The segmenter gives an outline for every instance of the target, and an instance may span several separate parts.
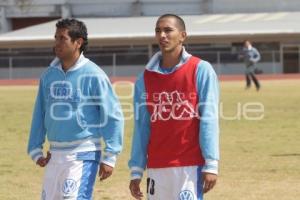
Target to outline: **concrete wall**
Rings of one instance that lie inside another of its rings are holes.
[[[217,74],[228,75],[240,74],[244,74],[245,70],[245,66],[243,64],[239,63],[232,63],[222,64],[223,63],[219,64],[221,65],[213,64],[215,70]],[[257,66],[257,68],[262,69],[264,74],[274,74],[283,73],[283,69],[281,64],[279,63],[258,63]]]
[[[38,67],[30,68],[12,68],[11,70],[8,68],[0,68],[0,79],[38,79],[44,70],[46,70],[46,67]],[[102,66],[101,68],[105,71],[108,76],[133,77],[135,77],[139,74],[144,70],[144,66],[140,65],[135,65],[131,66],[116,66],[115,68],[112,66]],[[227,75],[244,74],[245,68],[244,63],[232,63],[222,64],[211,63],[218,75],[222,74],[222,75],[226,74]],[[259,63],[258,68],[263,70],[264,74],[268,74],[283,73],[282,66],[278,63]]]

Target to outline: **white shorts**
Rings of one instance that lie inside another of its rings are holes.
[[[47,163],[44,179],[42,194],[41,199],[44,200],[64,200],[62,199],[75,200],[79,199],[82,200],[87,200],[92,199],[93,188],[98,169],[99,164],[98,159],[86,159],[88,154],[90,153],[94,154],[94,156],[89,157],[95,157],[95,154],[95,152],[90,152],[76,153],[70,154],[62,152],[51,152],[51,158],[48,164]],[[98,151],[99,156],[100,158],[100,152]]]
[[[149,200],[203,200],[203,194],[202,190],[203,188],[202,179],[201,166],[188,166],[186,167],[182,167],[160,168],[151,168],[147,169],[148,173],[147,184],[147,196]]]

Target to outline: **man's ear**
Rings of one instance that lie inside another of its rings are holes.
[[[187,36],[187,35],[186,31],[182,31],[181,33],[181,37],[180,41],[183,43],[185,40]]]
[[[78,47],[79,50],[83,44],[83,39],[82,38],[78,38],[78,40],[77,38],[75,42],[77,43]]]

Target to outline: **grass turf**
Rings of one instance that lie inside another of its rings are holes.
[[[220,115],[221,121],[220,150],[221,154],[220,173],[217,186],[205,196],[205,200],[270,200],[274,199],[287,200],[296,200],[300,195],[300,125],[299,121],[300,117],[299,110],[300,92],[299,88],[300,80],[283,80],[279,81],[263,81],[261,91],[257,92],[253,89],[244,91],[244,82],[221,82],[221,104]],[[43,169],[36,166],[26,154],[28,136],[31,120],[31,115],[37,88],[32,86],[0,86],[0,144],[1,148],[0,155],[0,199],[13,200],[31,200],[40,199],[41,186],[43,175]],[[94,200],[101,200],[108,199],[115,200],[132,199],[128,190],[129,174],[127,163],[129,157],[132,131],[133,127],[133,120],[127,119],[126,124],[124,143],[124,150],[118,159],[116,168],[112,177],[102,183],[97,180],[94,192]],[[132,118],[130,98],[124,98],[122,102],[127,118]],[[263,106],[264,112],[251,113],[251,105],[259,105]],[[132,93],[127,85],[127,89],[117,88],[118,94],[122,96]],[[249,120],[248,117],[264,116],[262,120]]]

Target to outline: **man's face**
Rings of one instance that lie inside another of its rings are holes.
[[[252,44],[248,41],[245,41],[244,46],[245,48],[249,48],[251,45]]]
[[[186,32],[181,30],[177,24],[176,19],[171,17],[167,17],[161,19],[157,22],[155,30],[156,34],[156,39],[162,52],[171,52],[175,50],[176,48],[181,47],[182,44],[186,37]]]
[[[79,39],[74,41],[72,41],[72,40],[68,33],[68,29],[64,29],[57,29],[55,35],[55,43],[54,50],[57,57],[62,60],[70,58],[74,56],[74,54],[79,53],[81,44],[79,41]]]

